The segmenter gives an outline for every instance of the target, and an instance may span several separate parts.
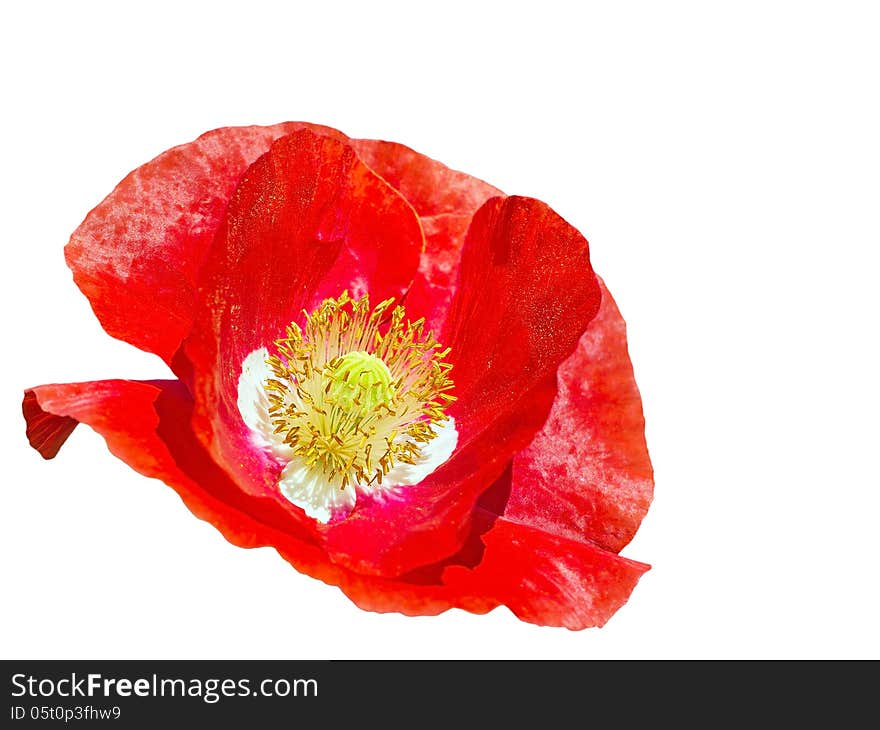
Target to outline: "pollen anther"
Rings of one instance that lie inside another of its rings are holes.
[[[290,324],[266,361],[272,374],[264,383],[269,415],[275,433],[281,433],[297,459],[315,479],[341,490],[380,483],[397,464],[417,464],[422,448],[436,436],[438,426],[448,419],[443,409],[455,399],[446,392],[454,386],[449,376],[452,365],[440,360],[449,354],[424,327],[424,319],[407,322],[404,308],[387,298],[371,310],[366,296],[354,300],[344,291],[340,297],[326,299],[313,313],[305,313],[305,325]]]

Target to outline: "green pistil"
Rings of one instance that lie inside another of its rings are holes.
[[[326,400],[351,413],[356,412],[364,415],[383,405],[390,408],[395,396],[391,373],[383,360],[365,351],[352,351],[339,358],[333,367],[329,367],[324,373]]]

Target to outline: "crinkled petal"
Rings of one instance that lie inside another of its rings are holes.
[[[624,558],[587,542],[567,538],[486,513],[479,513],[474,524],[484,522],[492,524],[481,537],[485,550],[479,563],[473,567],[451,566],[444,571],[443,581],[457,597],[456,606],[479,613],[491,605],[504,604],[522,620],[542,625],[580,629],[603,625],[628,599],[639,579],[650,566]]]
[[[632,539],[650,505],[653,492],[653,473],[645,439],[641,401],[627,350],[625,324],[613,299],[602,283],[602,303],[599,311],[582,336],[575,351],[559,368],[557,395],[547,421],[528,447],[516,454],[513,463],[512,488],[504,510],[504,517],[573,540],[586,540],[617,553]]]
[[[37,386],[25,392],[24,409],[28,433],[34,448],[50,459],[63,442],[54,437],[51,453],[44,451],[46,433],[70,433],[79,422],[90,426],[105,439],[110,451],[138,472],[162,480],[174,489],[194,515],[213,524],[231,544],[246,548],[272,546],[299,571],[341,588],[357,603],[367,610],[396,611],[411,615],[437,614],[455,605],[453,598],[441,584],[416,584],[357,575],[331,563],[312,535],[271,500],[249,498],[214,461],[191,425],[193,403],[188,391],[179,381],[147,381],[109,380],[93,382]]]
[[[269,126],[225,127],[208,132],[193,141],[172,148],[128,174],[107,197],[92,210],[71,237],[65,253],[76,283],[88,298],[100,322],[109,334],[162,357],[169,365],[191,325],[200,269],[234,190],[245,171],[278,138],[304,128],[341,141],[349,139],[341,132],[329,127],[302,122],[287,122]],[[427,242],[407,300],[409,306],[427,319],[428,328],[441,329],[454,290],[460,253],[469,222],[480,205],[500,191],[482,180],[452,169],[405,146],[393,142],[361,139],[349,141],[363,161],[410,202],[421,219]]]
[[[332,585],[338,585],[357,603],[367,610],[400,612],[410,615],[434,615],[454,606],[453,596],[439,583],[417,584],[358,575],[331,563],[311,533],[272,500],[248,497],[215,462],[190,422],[194,405],[186,387],[178,381],[145,381],[111,380],[93,382],[39,386],[25,391],[27,431],[51,430],[51,422],[87,424],[105,439],[111,452],[141,474],[162,480],[174,489],[194,515],[213,524],[230,543],[243,548],[271,546],[299,571]],[[39,438],[33,444],[38,450],[42,442]]]
[[[25,392],[25,401],[31,404],[26,415],[29,430],[38,421],[71,421],[88,425],[104,437],[111,452],[137,471],[147,476],[161,479],[174,488],[195,515],[214,524],[231,543],[244,547],[274,544],[272,538],[298,541],[320,553],[313,539],[286,510],[278,508],[273,501],[254,499],[244,494],[210,458],[193,429],[191,422],[193,403],[187,388],[177,380],[136,381],[126,380],[107,380],[91,382],[37,386]]]
[[[255,446],[251,434],[238,409],[238,383],[244,361],[255,350],[272,344],[293,320],[303,325],[303,310],[310,310],[327,297],[337,297],[345,289],[355,296],[368,292],[374,303],[388,297],[400,297],[412,281],[423,246],[423,237],[416,213],[398,193],[361,162],[350,146],[333,138],[303,130],[279,139],[246,173],[230,201],[227,212],[205,262],[197,312],[191,334],[184,346],[184,353],[194,369],[192,376],[199,432],[203,433],[218,463],[226,467],[248,494],[279,500],[287,509],[296,510],[277,489],[281,463]]]
[[[415,318],[425,316],[426,330],[441,331],[457,285],[457,271],[467,230],[473,216],[483,203],[491,197],[503,195],[500,190],[475,177],[448,167],[403,145],[393,142],[357,139],[350,142],[363,161],[405,197],[418,214],[425,233],[426,247],[422,254],[418,271],[406,298],[407,311]]]
[[[111,434],[107,444],[113,453],[141,473],[156,476],[149,441],[155,441],[156,416],[149,410],[153,401],[162,389],[168,387],[179,387],[176,381],[151,381],[105,380],[80,383],[43,385],[25,391],[23,407],[29,441],[45,458],[53,458],[78,423],[84,422],[103,435]],[[55,433],[54,438],[46,440],[45,433]],[[115,434],[123,434],[122,438],[114,438]]]
[[[36,450],[46,459],[50,459],[54,457],[78,424],[78,420],[62,415],[57,415],[42,409],[33,390],[27,390],[25,394],[22,405],[22,410],[26,423],[26,435],[31,446]]]
[[[587,545],[500,518],[486,509],[479,508],[472,532],[458,556],[397,580],[358,574],[330,562],[318,543],[318,538],[270,500],[249,498],[214,461],[191,426],[192,401],[186,388],[177,381],[111,381],[39,386],[25,392],[27,430],[49,428],[52,420],[66,425],[84,422],[105,438],[111,452],[144,475],[160,479],[173,488],[196,516],[213,524],[231,543],[241,547],[273,546],[299,571],[339,587],[362,609],[384,612],[394,611],[412,615],[434,615],[455,606],[481,614],[503,603],[526,622],[581,628],[602,624],[622,604],[646,567]]]
[[[330,128],[299,122],[291,122],[272,126],[227,127],[211,131],[191,142],[172,148],[128,174],[108,196],[90,212],[72,236],[64,252],[75,281],[89,300],[104,329],[111,335],[160,356],[169,364],[192,323],[199,271],[222,218],[229,199],[246,169],[279,137],[304,128],[345,139],[342,134]]]
[[[477,498],[502,472],[515,452],[527,445],[544,422],[556,392],[556,367],[571,354],[580,336],[599,307],[600,291],[589,261],[588,242],[544,203],[526,197],[492,198],[475,216],[464,247],[457,291],[442,341],[451,347],[456,401],[449,409],[459,429],[458,447],[450,460],[422,482],[403,491],[399,499],[360,504],[346,520],[326,528],[327,546],[332,559],[358,572],[397,576],[455,553],[468,535],[470,514]]]

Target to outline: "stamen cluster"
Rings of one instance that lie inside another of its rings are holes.
[[[266,358],[273,375],[265,382],[273,431],[283,437],[301,463],[341,490],[351,485],[379,484],[397,463],[416,464],[422,447],[436,436],[435,426],[447,419],[445,409],[455,398],[447,392],[454,387],[449,375],[452,365],[442,361],[448,354],[430,333],[423,333],[424,319],[408,322],[403,306],[392,307],[394,299],[386,299],[371,310],[367,296],[354,300],[344,291],[340,297],[327,299],[306,318],[304,329],[295,324],[288,325],[285,337],[275,342],[276,353]]]

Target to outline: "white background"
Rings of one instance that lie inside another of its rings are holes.
[[[420,3],[23,3],[4,6],[0,29],[3,261],[2,435],[0,657],[25,658],[880,658],[878,562],[878,268],[880,180],[880,19],[874,2],[586,3],[544,1],[537,3],[448,2],[431,9]],[[631,354],[643,398],[656,481],[655,503],[625,555],[652,564],[626,606],[603,628],[574,632],[519,623],[504,607],[482,617],[457,611],[426,619],[359,611],[339,591],[296,573],[270,549],[239,550],[186,510],[172,489],[135,473],[108,453],[100,437],[80,426],[56,459],[45,463],[26,443],[19,399],[25,386],[111,377],[151,378],[169,375],[160,361],[104,334],[64,265],[62,247],[82,218],[128,171],[164,150],[217,126],[289,120],[327,123],[353,136],[393,139],[512,192],[544,199],[589,238],[595,269],[605,278],[629,324]]]

